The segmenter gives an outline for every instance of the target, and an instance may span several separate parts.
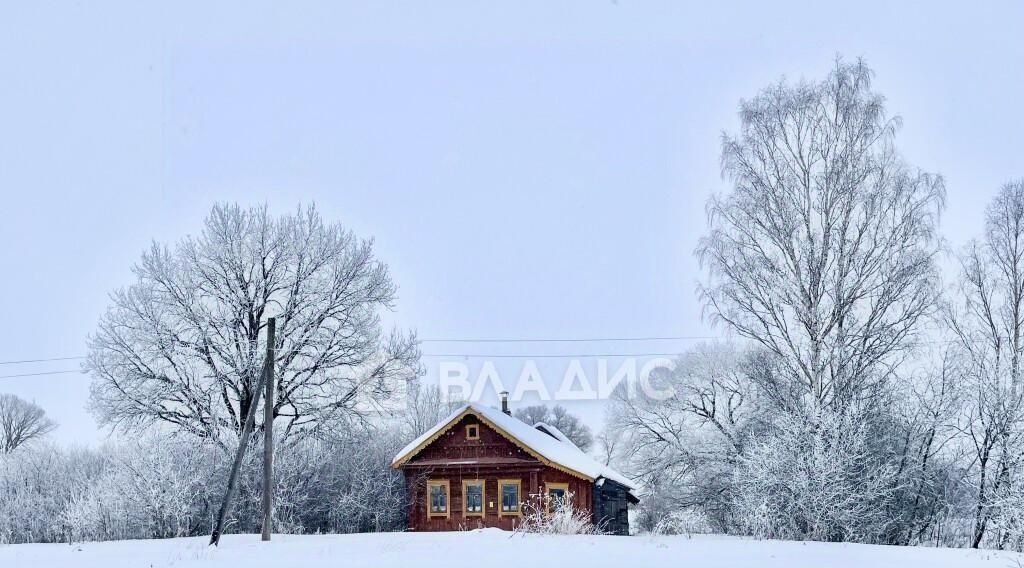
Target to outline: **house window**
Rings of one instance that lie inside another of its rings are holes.
[[[465,480],[463,483],[463,494],[464,516],[483,516],[484,512],[485,493],[483,480]]]
[[[547,511],[558,510],[566,503],[569,496],[568,483],[546,483],[547,497],[546,502]]]
[[[479,424],[471,424],[466,426],[466,436],[467,440],[479,440]]]
[[[499,512],[499,516],[516,516],[520,515],[520,498],[521,480],[499,480],[500,505]]]
[[[449,510],[448,506],[449,500],[449,482],[446,480],[431,480],[427,482],[428,517],[449,517]]]

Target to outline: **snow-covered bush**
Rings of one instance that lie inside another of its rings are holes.
[[[573,493],[567,493],[563,499],[555,500],[548,496],[538,496],[523,503],[523,512],[520,522],[516,527],[516,532],[559,535],[602,534],[601,528],[594,524],[590,513],[575,506],[573,502]]]
[[[818,415],[781,414],[766,433],[752,443],[734,471],[736,510],[742,512],[740,519],[744,532],[761,538],[804,539],[825,541],[878,540],[895,520],[888,516],[887,505],[899,487],[896,469],[868,443],[868,423],[864,418],[821,411]]]
[[[123,538],[166,538],[188,536],[209,525],[217,496],[216,483],[221,478],[216,474],[222,455],[220,451],[212,446],[188,443],[182,440],[151,437],[140,441],[107,448],[102,452],[105,465],[104,471],[85,489],[74,496],[65,509],[62,518],[71,540],[101,540]]]
[[[63,450],[54,446],[26,447],[0,457],[0,543],[55,542],[174,537],[209,534],[222,497],[234,450],[189,438],[150,435],[136,441],[108,445],[95,450]],[[275,461],[275,532],[353,532],[402,530],[405,520],[405,498],[403,477],[389,467],[391,458],[400,445],[403,437],[384,428],[359,430],[327,440],[308,440],[279,446]],[[229,532],[257,532],[261,529],[262,441],[254,438],[243,467],[239,489],[228,525]]]
[[[708,520],[703,514],[689,510],[680,510],[666,515],[659,520],[649,532],[654,535],[680,535],[707,534],[715,532]]]
[[[24,447],[0,457],[0,542],[12,543],[25,542],[54,542],[66,540],[68,531],[62,514],[69,503],[77,496],[82,494],[102,473],[105,467],[103,458],[95,453],[83,450],[61,450],[49,444],[30,448]]]
[[[404,444],[403,436],[384,428],[345,432],[327,440],[308,440],[281,447],[275,457],[275,530],[282,532],[324,532],[343,533],[403,530],[406,518],[404,477],[390,467],[391,459]],[[240,531],[258,531],[262,491],[261,452],[253,451],[249,455],[240,489],[239,505],[236,510]]]
[[[217,486],[217,478],[212,473],[220,456],[214,448],[187,444],[176,440],[146,438],[137,442],[107,446],[97,450],[63,450],[50,446],[15,452],[0,461],[0,538],[8,542],[43,542],[187,536],[209,526],[210,492]]]

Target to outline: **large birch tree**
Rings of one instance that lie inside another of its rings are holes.
[[[738,335],[756,342],[775,357],[780,392],[796,384],[801,401],[811,407],[841,409],[889,379],[913,344],[919,322],[936,308],[938,236],[937,225],[945,202],[942,177],[913,169],[899,156],[894,143],[900,120],[887,114],[883,97],[871,89],[872,73],[863,62],[839,62],[824,81],[774,84],[740,106],[740,132],[722,136],[722,169],[732,187],[730,192],[713,198],[708,205],[709,231],[696,250],[711,278],[699,289],[708,313]]]

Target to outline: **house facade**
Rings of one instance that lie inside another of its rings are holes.
[[[404,448],[393,460],[392,466],[403,470],[409,495],[408,528],[414,531],[450,531],[483,527],[496,527],[512,531],[531,507],[545,509],[570,499],[575,509],[590,514],[594,522],[611,534],[628,534],[628,504],[637,502],[635,483],[585,454],[555,428],[544,424],[528,425],[511,416],[504,401],[502,410],[475,404],[467,404]]]

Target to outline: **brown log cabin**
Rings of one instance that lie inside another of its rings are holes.
[[[474,403],[466,405],[405,447],[393,460],[392,466],[403,471],[409,496],[408,529],[414,531],[452,531],[491,526],[512,531],[520,522],[523,514],[532,506],[570,499],[575,509],[589,514],[596,525],[608,534],[629,535],[628,505],[637,503],[638,484],[588,456],[554,427],[541,423],[531,426],[515,418],[508,412],[507,399],[503,397],[501,410]]]

